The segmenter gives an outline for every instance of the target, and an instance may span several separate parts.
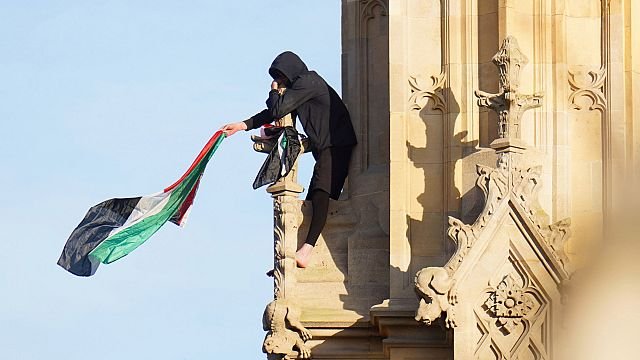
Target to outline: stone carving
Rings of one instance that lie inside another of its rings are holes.
[[[550,328],[549,305],[549,298],[537,288],[535,275],[521,265],[524,261],[511,252],[504,266],[489,283],[489,287],[484,290],[483,303],[474,308],[475,322],[480,338],[475,347],[476,358],[485,358],[487,354],[496,353],[502,354],[502,359],[512,359],[531,358],[531,353],[535,354],[534,359],[549,359],[549,344],[548,339]]]
[[[504,40],[500,49],[492,60],[499,70],[499,76],[500,92],[496,94],[487,93],[479,90],[474,93],[478,99],[478,105],[482,107],[488,107],[498,113],[498,138],[520,138],[520,122],[523,113],[527,110],[541,106],[542,94],[524,95],[519,92],[520,81],[519,80],[520,69],[528,63],[527,57],[523,54],[518,45],[517,41],[514,37],[510,36]]]
[[[294,307],[289,304],[287,300],[283,299],[276,299],[266,306],[263,316],[263,330],[268,331],[263,343],[263,352],[266,353],[269,360],[274,360],[289,359],[288,355],[292,350],[297,349],[301,358],[306,359],[311,358],[311,352],[304,342],[311,339],[311,333],[303,326],[299,320],[299,316]]]
[[[455,272],[469,250],[473,245],[481,231],[486,225],[496,209],[501,203],[506,198],[519,205],[523,212],[541,235],[546,245],[550,248],[552,256],[561,263],[564,268],[568,270],[569,261],[564,247],[571,235],[570,226],[571,222],[568,218],[549,225],[548,217],[537,201],[542,168],[539,166],[523,169],[516,168],[512,169],[510,174],[503,168],[492,169],[481,165],[477,165],[478,178],[476,185],[483,191],[485,207],[476,220],[472,225],[468,225],[453,217],[449,217],[449,228],[447,232],[450,239],[457,245],[457,249],[450,261],[444,266],[451,273]],[[499,158],[499,162],[504,158]]]
[[[515,281],[511,275],[506,275],[497,286],[495,290],[491,292],[484,305],[485,309],[490,313],[492,317],[497,318],[497,325],[507,334],[511,332],[534,307],[534,301],[530,295],[526,293],[521,287],[517,285]]]
[[[272,274],[274,279],[274,298],[286,298],[285,276],[292,277],[293,268],[295,264],[294,254],[286,248],[286,241],[287,236],[297,236],[298,213],[295,209],[295,197],[283,195],[274,198],[274,266]],[[293,235],[288,232],[297,231]]]
[[[571,219],[566,218],[548,226],[548,228],[544,231],[545,235],[544,238],[547,244],[552,250],[552,255],[556,260],[560,262],[565,269],[572,270],[567,254],[564,249],[565,245],[571,236]]]
[[[485,207],[472,225],[463,224],[459,219],[450,216],[448,219],[449,225],[447,232],[449,238],[457,247],[455,253],[445,266],[449,273],[454,273],[468,252],[475,242],[479,233],[486,225],[500,201],[504,198],[508,190],[508,174],[505,168],[500,167],[496,170],[482,165],[477,165],[476,170],[479,176],[475,184],[483,191]]]
[[[454,254],[444,267],[450,274],[454,273],[476,240],[476,236],[474,232],[475,228],[474,227],[463,223],[459,220],[453,217],[449,217],[449,226],[447,233],[448,237],[454,242],[457,247],[456,251]]]
[[[415,289],[420,301],[415,320],[430,324],[446,313],[445,326],[456,327],[460,325],[455,316],[455,310],[459,305],[458,300],[460,280],[465,280],[471,270],[469,262],[463,272],[461,268],[481,238],[485,247],[496,235],[497,222],[515,212],[515,218],[525,218],[527,222],[522,225],[529,228],[543,252],[555,262],[552,266],[560,279],[567,280],[569,262],[564,247],[570,235],[570,220],[566,219],[550,225],[548,217],[538,202],[542,166],[528,167],[522,165],[526,146],[519,138],[519,124],[523,111],[540,106],[541,95],[522,95],[518,92],[520,68],[528,61],[517,45],[515,38],[507,37],[493,62],[500,68],[501,94],[475,93],[480,98],[479,105],[491,108],[499,114],[499,139],[491,144],[499,155],[496,168],[476,165],[478,176],[476,184],[483,192],[484,208],[473,224],[469,225],[453,217],[449,217],[448,236],[456,246],[455,252],[443,267],[427,267],[417,272],[415,279]],[[526,285],[518,285],[511,275],[501,277],[498,284],[487,290],[489,295],[484,300],[485,311],[497,320],[496,324],[504,334],[510,333],[531,311],[537,293]],[[525,271],[521,271],[523,284],[528,284],[528,279]],[[496,213],[503,214],[496,220]],[[491,224],[492,230],[484,231]],[[525,246],[533,246],[527,242]],[[478,329],[486,327],[478,325]]]
[[[427,86],[423,86],[421,77],[410,76],[408,81],[411,89],[411,95],[409,99],[410,110],[420,110],[426,105],[425,99],[433,101],[432,109],[436,110],[445,111],[446,109],[445,100],[442,91],[446,81],[445,73],[444,72],[436,76],[431,76],[431,84]]]
[[[450,275],[445,269],[436,267],[430,267],[419,270],[414,278],[416,292],[421,299],[415,318],[415,319],[429,325],[441,316],[441,312],[446,312],[445,327],[450,328],[456,326],[455,317],[453,307],[457,302],[457,298],[455,294],[455,282],[451,279]]]
[[[597,110],[603,112],[607,109],[607,101],[604,92],[604,88],[607,72],[606,66],[604,64],[598,71],[589,71],[585,73],[581,70],[576,70],[575,72],[569,71],[569,84],[572,91],[569,97],[569,101],[574,109],[579,110],[583,110],[584,108],[578,99],[586,99],[589,103],[588,110]]]

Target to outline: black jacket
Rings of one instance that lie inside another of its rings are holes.
[[[313,150],[317,151],[334,146],[351,146],[357,144],[356,137],[347,108],[338,95],[315,71],[309,71],[306,66],[296,54],[288,51],[277,56],[268,71],[274,77],[274,70],[278,70],[288,78],[290,84],[282,96],[275,90],[271,90],[266,102],[267,108],[244,122],[248,130],[257,128],[291,113],[299,118],[310,141]]]

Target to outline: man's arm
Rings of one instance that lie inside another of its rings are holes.
[[[224,125],[220,128],[228,137],[234,134],[238,131],[245,130],[245,131],[257,128],[265,124],[269,123],[274,119],[269,115],[269,111],[266,109],[244,121],[237,122]]]
[[[292,112],[301,104],[315,96],[317,92],[314,86],[305,86],[295,85],[289,89],[281,88],[277,81],[273,81],[271,85],[271,89],[267,103],[268,108],[262,111],[248,119],[243,121],[224,125],[221,129],[227,136],[231,136],[238,131],[255,129],[276,119],[279,119]]]
[[[250,130],[258,128],[268,123],[272,122],[274,118],[270,116],[268,109],[264,109],[264,110],[242,122],[246,125],[246,130]]]

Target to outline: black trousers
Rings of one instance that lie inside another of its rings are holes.
[[[317,240],[321,232],[325,225],[328,213],[329,198],[338,200],[344,185],[348,172],[353,146],[348,147],[332,147],[325,149],[313,154],[316,161],[307,196],[307,200],[311,201],[313,208],[312,217],[308,234],[305,243],[315,246]]]
[[[311,194],[316,190],[322,190],[329,194],[332,199],[337,200],[343,188],[348,172],[353,146],[345,147],[330,147],[313,153],[316,163],[314,167],[313,174],[310,183],[307,196],[307,200],[311,200]]]

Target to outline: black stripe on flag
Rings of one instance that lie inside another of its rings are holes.
[[[88,254],[107,238],[108,234],[114,229],[120,227],[124,224],[135,208],[141,197],[133,198],[118,198],[107,200],[90,208],[84,218],[71,234],[65,245],[62,253],[57,263],[66,270],[78,276],[89,276],[93,274],[97,267],[97,263],[92,267]]]

